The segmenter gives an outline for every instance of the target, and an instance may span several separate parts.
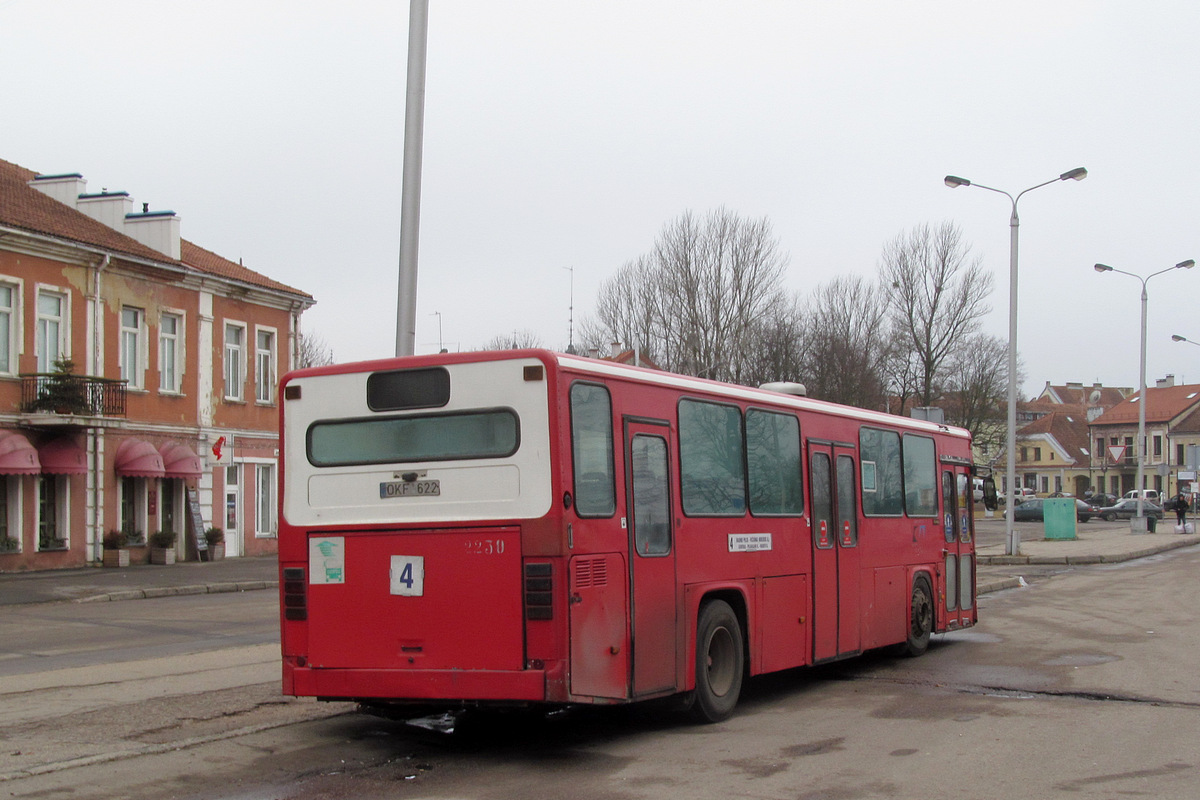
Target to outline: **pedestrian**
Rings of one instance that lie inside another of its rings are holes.
[[[1186,494],[1180,489],[1175,499],[1175,509],[1177,516],[1177,526],[1183,526],[1186,524],[1186,515],[1189,508],[1189,503]]]

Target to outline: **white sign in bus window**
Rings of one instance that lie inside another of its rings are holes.
[[[309,539],[309,575],[311,584],[345,584],[345,546],[343,537],[314,537]]]
[[[390,594],[400,596],[423,596],[424,566],[424,557],[414,556],[392,555],[390,565]]]
[[[876,466],[876,462],[863,460],[861,463],[862,479],[862,490],[865,492],[873,492],[877,491],[876,478],[877,473]]]

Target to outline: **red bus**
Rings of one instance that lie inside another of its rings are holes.
[[[842,659],[888,645],[915,655],[925,651],[931,635],[976,623],[971,438],[963,429],[812,400],[796,394],[737,386],[536,349],[411,357],[293,371],[282,380],[279,563],[284,693],[358,702],[384,710],[398,704],[442,705],[619,704],[681,693],[700,721],[720,721],[733,711],[745,676]]]

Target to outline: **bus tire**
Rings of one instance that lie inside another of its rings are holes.
[[[927,578],[923,575],[914,579],[910,607],[907,639],[901,646],[901,653],[906,656],[913,657],[919,656],[926,652],[930,641],[934,623],[934,606],[931,587]]]
[[[698,615],[695,666],[695,688],[691,710],[694,719],[703,723],[713,723],[725,720],[732,714],[739,697],[744,675],[743,634],[738,618],[730,606],[722,600],[711,600],[703,604]]]

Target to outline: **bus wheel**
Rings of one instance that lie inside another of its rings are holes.
[[[737,616],[725,601],[713,600],[704,604],[700,610],[697,627],[694,701],[691,708],[692,715],[698,722],[711,723],[722,721],[730,716],[739,698],[744,673],[743,636]]]
[[[925,577],[919,577],[914,580],[911,601],[909,632],[906,641],[902,646],[902,654],[913,657],[920,656],[927,650],[934,624],[934,607],[932,594],[928,581]]]

